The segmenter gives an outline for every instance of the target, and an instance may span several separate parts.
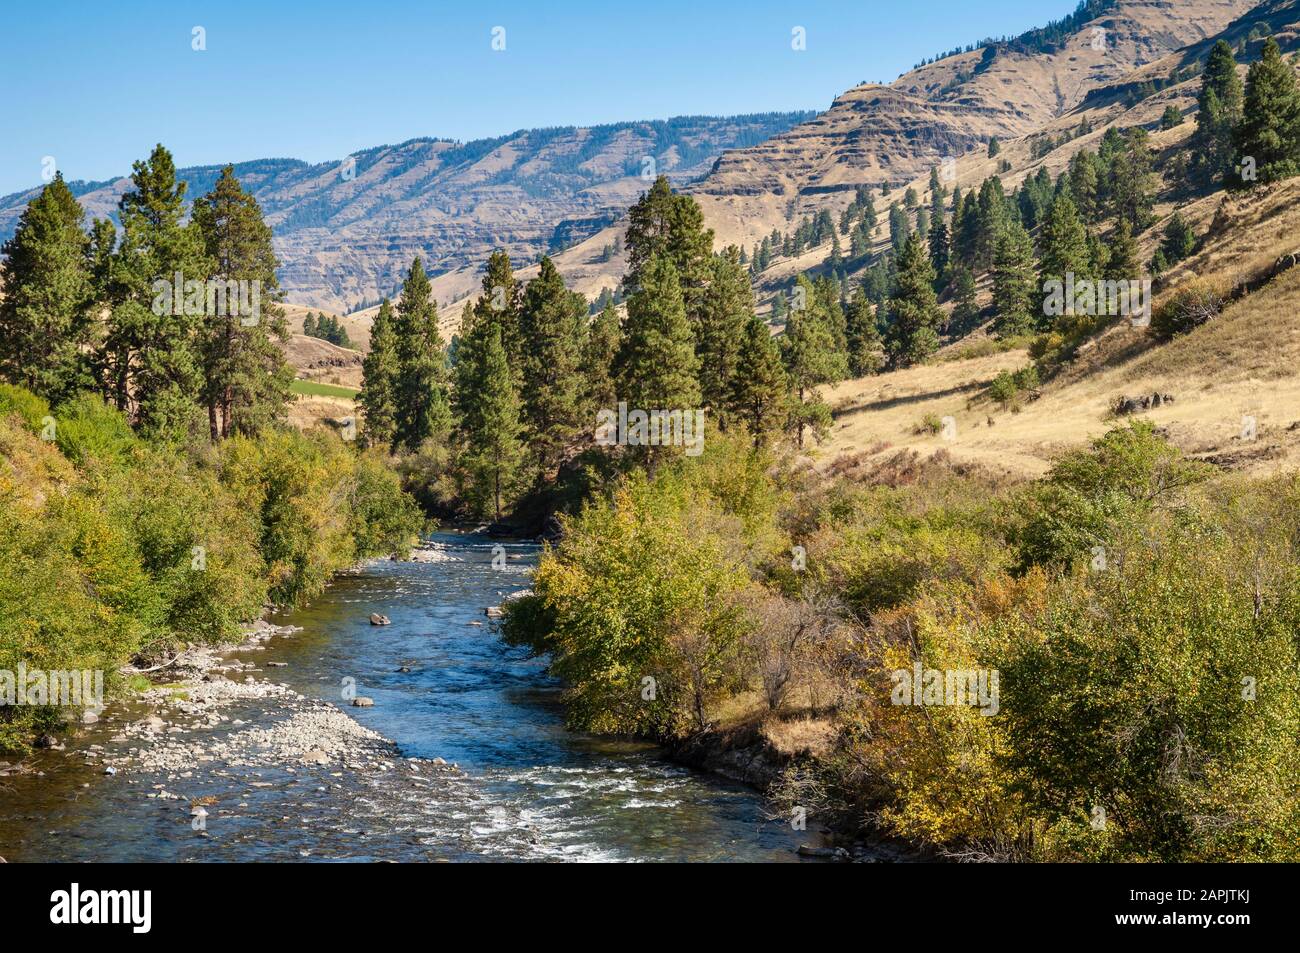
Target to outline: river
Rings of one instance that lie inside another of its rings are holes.
[[[755,791],[670,763],[652,746],[591,738],[564,730],[557,682],[546,674],[544,662],[499,641],[483,610],[526,585],[538,551],[532,544],[507,543],[494,563],[493,540],[448,532],[433,537],[437,561],[377,562],[342,575],[309,607],[271,620],[303,631],[267,642],[264,651],[246,654],[267,678],[334,705],[396,743],[404,758],[444,759],[461,769],[431,778],[399,772],[378,776],[323,769],[252,770],[215,760],[196,764],[178,779],[126,771],[109,777],[94,762],[127,744],[114,730],[140,714],[131,704],[110,706],[103,721],[69,740],[67,752],[40,752],[32,765],[43,773],[0,778],[0,856],[14,861],[517,860],[646,861],[796,861],[795,848],[809,837],[768,818]],[[186,805],[149,798],[148,793],[167,786],[188,798],[202,795],[214,805],[205,830],[195,832]],[[249,700],[229,713],[249,727],[273,717]],[[354,679],[356,693],[375,699],[374,708],[349,707],[343,680]],[[392,618],[387,628],[368,624],[372,611]]]

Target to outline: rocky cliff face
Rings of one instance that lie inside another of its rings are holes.
[[[1082,102],[1087,93],[1173,51],[1214,34],[1254,6],[1259,0],[1121,0],[1100,6],[1100,15],[1075,25],[1059,42],[1027,35],[1018,42],[961,53],[918,68],[887,86],[868,84],[846,91],[826,112],[756,146],[724,154],[706,180],[692,188],[720,242],[751,243],[828,204],[828,196],[842,195],[845,206],[857,185],[879,186],[911,181],[945,160],[985,146],[990,138],[1011,139],[1036,131]]]
[[[646,187],[646,178],[662,172],[682,186],[703,176],[725,149],[749,147],[810,117],[813,113],[773,113],[725,118],[690,117],[583,128],[530,129],[499,138],[462,143],[424,138],[363,151],[341,162],[312,165],[298,160],[270,159],[236,164],[237,175],[259,200],[272,227],[282,264],[281,282],[292,302],[347,312],[393,293],[413,257],[420,254],[433,275],[477,266],[498,246],[524,262],[589,236],[619,218]],[[129,182],[125,177],[104,183],[70,183],[90,216],[110,217]],[[0,199],[0,241],[10,236],[24,207],[39,190],[34,189]],[[191,198],[208,190],[220,172],[218,166],[181,169]]]

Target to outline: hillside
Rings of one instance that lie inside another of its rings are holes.
[[[840,95],[827,112],[751,148],[726,152],[704,180],[686,189],[700,204],[718,243],[751,246],[775,229],[788,232],[803,218],[827,208],[837,220],[859,186],[871,187],[882,210],[947,159],[958,160],[961,176],[979,181],[997,171],[997,163],[987,158],[986,145],[993,136],[1005,144],[1049,128],[1067,118],[1077,126],[1077,111],[1104,87],[1121,96],[1136,71],[1216,35],[1256,6],[1257,0],[1105,0],[1100,15],[1077,24],[1061,42],[1048,42],[1029,33],[1018,40],[952,55],[908,72],[889,85],[863,84]],[[599,251],[622,230],[620,224],[563,253],[557,261],[572,286],[591,296],[618,283],[622,262],[602,262]],[[759,290],[776,287],[825,258],[828,245],[800,260],[778,262],[773,273],[759,278]],[[464,277],[447,275],[438,291],[449,298],[472,286]]]
[[[518,261],[533,261],[542,253],[579,241],[616,220],[642,191],[647,158],[655,161],[652,169],[683,185],[706,173],[723,150],[751,146],[809,117],[807,113],[775,113],[732,117],[688,117],[590,127],[523,130],[506,136],[463,143],[425,138],[364,150],[340,162],[312,164],[293,159],[263,159],[235,164],[237,177],[258,199],[275,234],[275,246],[282,263],[280,279],[289,301],[345,313],[392,294],[413,257],[421,254],[431,275],[479,265],[494,248],[506,248]],[[106,182],[69,182],[90,217],[112,216],[129,180],[125,177]],[[40,190],[35,188],[0,198],[0,242],[9,237],[24,207]],[[210,189],[221,169],[214,166],[179,169],[178,176],[189,182],[191,198]]]
[[[928,455],[941,449],[954,459],[1025,478],[1042,474],[1061,451],[1102,434],[1123,420],[1112,411],[1119,398],[1159,394],[1175,398],[1140,414],[1190,456],[1229,470],[1261,475],[1300,467],[1300,387],[1293,372],[1300,357],[1300,268],[1300,180],[1293,179],[1242,193],[1188,191],[1177,174],[1177,159],[1188,150],[1195,123],[1187,121],[1178,127],[1151,133],[1160,178],[1153,226],[1139,237],[1139,255],[1144,262],[1154,254],[1164,225],[1177,211],[1200,239],[1194,253],[1165,274],[1157,286],[1156,310],[1190,282],[1219,289],[1230,299],[1218,318],[1166,343],[1120,319],[1087,338],[1071,360],[1012,406],[1003,407],[989,397],[988,388],[999,373],[1025,367],[1031,359],[1023,349],[997,353],[981,332],[950,345],[929,365],[841,383],[824,393],[836,416],[830,439],[814,453],[819,465],[841,469],[877,464],[902,450]],[[1089,119],[1095,130],[1034,159],[1031,140],[1010,143],[1001,156],[1013,165],[1001,178],[1011,188],[1044,167],[1057,176],[1079,149],[1094,148],[1107,127],[1155,126],[1167,105],[1194,111],[1199,79],[1177,82],[1178,74],[1207,54],[1212,38],[1152,63],[1095,91],[1075,112],[1048,126],[1043,135],[1054,135]],[[1300,52],[1300,2],[1270,0],[1229,26],[1221,35],[1251,59],[1259,47],[1249,39],[1266,29],[1289,54]],[[975,161],[959,164],[961,185],[968,187],[992,171]],[[933,422],[950,416],[956,426],[953,440],[931,430]],[[1155,95],[1131,96],[1144,83],[1160,89]]]

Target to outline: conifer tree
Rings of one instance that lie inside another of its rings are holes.
[[[1043,283],[1053,280],[1065,282],[1067,276],[1072,274],[1076,280],[1082,280],[1092,276],[1092,261],[1088,245],[1088,235],[1073,203],[1067,196],[1060,196],[1052,205],[1043,226],[1043,233],[1040,238],[1043,250],[1040,268],[1040,278]]]
[[[448,394],[446,355],[439,329],[437,307],[432,298],[431,287],[420,258],[416,256],[405,278],[394,324],[398,365],[395,393],[396,403],[395,434],[397,447],[415,453],[428,441],[443,441],[450,432],[451,416]]]
[[[899,367],[911,366],[928,358],[939,346],[938,329],[944,317],[938,305],[934,289],[934,270],[918,237],[914,235],[909,237],[898,260],[898,270],[894,291],[890,301],[890,323],[886,340],[891,359]]]
[[[603,309],[597,314],[589,329],[582,364],[585,371],[584,398],[587,416],[594,418],[596,412],[602,409],[615,409],[617,402],[617,386],[614,369],[621,341],[622,331],[619,315],[612,301],[607,301]]]
[[[148,160],[133,163],[132,186],[118,202],[123,234],[112,267],[110,314],[106,335],[94,358],[106,395],[148,434],[175,439],[202,425],[198,402],[204,380],[197,351],[198,330],[206,303],[206,283],[210,267],[197,226],[184,223],[186,183],[176,181],[173,157],[162,145],[156,145]],[[182,283],[182,296],[173,294],[177,275]]]
[[[1182,261],[1191,255],[1196,245],[1196,236],[1189,223],[1182,217],[1181,213],[1175,212],[1167,224],[1163,234],[1161,246],[1167,265],[1172,265]]]
[[[357,401],[363,419],[362,440],[368,446],[390,449],[396,442],[397,394],[399,362],[393,310],[390,300],[386,296],[381,302],[371,329],[369,351],[363,361],[363,383]]]
[[[693,319],[697,315],[699,297],[706,282],[709,260],[712,253],[713,231],[704,228],[702,210],[692,197],[674,193],[666,177],[661,175],[653,185],[629,211],[626,244],[628,255],[628,271],[624,279],[624,285],[630,295],[640,286],[642,273],[653,258],[667,255],[678,274],[688,315]]]
[[[963,330],[971,327],[979,316],[980,312],[977,301],[977,287],[974,275],[968,267],[957,264],[953,269],[951,281],[953,308],[951,322]]]
[[[1241,121],[1244,104],[1244,92],[1231,46],[1222,38],[1216,43],[1209,56],[1202,78],[1195,132],[1191,144],[1193,170],[1205,185],[1220,183],[1229,172],[1233,156],[1233,129]]]
[[[202,238],[214,281],[226,283],[225,307],[218,295],[205,311],[198,333],[198,349],[203,375],[202,400],[207,409],[210,438],[214,440],[233,434],[256,435],[285,417],[294,375],[279,345],[289,339],[276,273],[279,264],[272,246],[272,233],[255,198],[241,187],[231,166],[227,164],[210,192],[193,203],[192,218]],[[255,293],[259,304],[250,308]]]
[[[729,417],[741,423],[753,437],[756,446],[763,446],[784,426],[788,413],[789,389],[778,347],[766,324],[751,313],[744,329],[726,404]]]
[[[998,241],[993,275],[994,332],[1002,338],[1029,333],[1034,330],[1039,321],[1035,283],[1033,241],[1018,220],[1012,219]]]
[[[1068,173],[1070,194],[1086,224],[1095,224],[1101,219],[1099,198],[1100,180],[1100,169],[1096,154],[1082,149],[1072,159]]]
[[[1141,279],[1140,267],[1138,263],[1138,248],[1129,222],[1121,222],[1117,227],[1111,239],[1104,277],[1109,281],[1132,281]]]
[[[1270,36],[1265,42],[1259,60],[1250,66],[1246,84],[1244,114],[1233,134],[1235,160],[1228,184],[1235,189],[1278,181],[1300,173],[1300,95],[1293,67],[1283,59],[1277,41]],[[1243,178],[1243,172],[1253,163],[1255,179]]]
[[[804,304],[803,308],[790,308],[782,341],[782,359],[796,396],[791,417],[791,427],[795,431],[797,444],[802,449],[805,429],[811,425],[818,432],[829,419],[829,411],[822,406],[815,390],[822,385],[844,379],[848,372],[847,360],[842,350],[838,348],[828,313],[819,304],[818,293],[806,276],[800,274],[796,285],[795,300]]]
[[[552,260],[547,256],[542,259],[539,273],[524,289],[520,311],[520,321],[524,366],[522,394],[524,423],[527,429],[530,450],[543,475],[558,466],[568,445],[581,427],[583,376],[580,364],[587,327],[587,305],[583,298],[567,289]]]
[[[864,288],[860,286],[855,293],[848,310],[847,319],[848,326],[847,335],[849,372],[855,378],[877,373],[884,364],[884,352],[882,340],[877,326],[875,310]]]
[[[1146,229],[1152,221],[1155,196],[1155,180],[1149,136],[1145,129],[1134,127],[1124,134],[1122,147],[1113,155],[1107,189],[1116,220],[1128,221],[1136,234]]]
[[[710,277],[702,299],[699,319],[695,327],[695,344],[701,393],[705,406],[718,412],[725,408],[738,357],[741,341],[754,310],[754,301],[752,289],[733,247],[714,257],[710,264]]]
[[[4,262],[1,266],[3,295],[0,299],[0,373],[5,379],[56,403],[89,383],[79,350],[90,336],[90,306],[95,293],[90,265],[91,241],[81,227],[84,212],[59,173],[23,211],[13,236],[3,247]]]
[[[503,250],[496,250],[489,256],[482,284],[482,293],[473,306],[477,318],[499,328],[502,343],[512,372],[515,376],[517,387],[521,385],[524,371],[524,354],[521,325],[521,286],[514,276],[510,256]]]
[[[629,408],[645,411],[687,411],[699,409],[701,402],[692,329],[687,319],[684,299],[677,269],[666,252],[651,258],[644,265],[635,291],[627,301],[627,317],[616,366],[620,398],[627,401]],[[662,448],[646,447],[639,452],[653,470],[662,455]]]
[[[906,211],[897,203],[893,203],[890,208],[889,216],[890,239],[895,255],[900,254],[910,234],[910,223]]]
[[[317,328],[317,320],[314,312],[309,311],[304,319],[303,326],[303,334],[306,336],[315,336]]]
[[[458,391],[462,390],[463,409],[459,429],[463,447],[460,462],[467,475],[467,495],[481,514],[492,513],[497,520],[501,520],[504,504],[512,497],[514,489],[519,483],[519,472],[524,454],[521,438],[520,402],[498,324],[476,318],[485,335],[478,346],[458,366]]]

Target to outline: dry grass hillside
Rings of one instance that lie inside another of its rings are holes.
[[[953,458],[1024,476],[1041,474],[1061,450],[1080,444],[1123,422],[1111,412],[1117,397],[1162,394],[1175,399],[1139,416],[1164,429],[1172,441],[1189,454],[1227,469],[1264,473],[1300,467],[1300,273],[1292,266],[1266,281],[1278,264],[1291,265],[1300,250],[1300,179],[1238,197],[1210,196],[1217,223],[1196,255],[1171,272],[1156,305],[1193,277],[1229,289],[1254,288],[1229,305],[1217,319],[1168,343],[1158,343],[1149,332],[1120,321],[1084,344],[1076,359],[1011,411],[990,400],[986,389],[999,372],[1016,370],[1030,361],[1024,350],[934,364],[843,383],[824,393],[836,416],[830,439],[812,453],[822,466],[853,457],[869,463],[907,449],[926,454],[945,449]],[[952,440],[925,427],[925,423],[953,417]],[[1254,436],[1243,440],[1245,418],[1254,418]]]

